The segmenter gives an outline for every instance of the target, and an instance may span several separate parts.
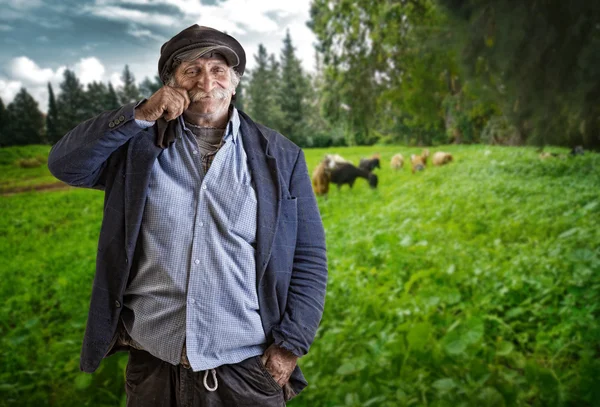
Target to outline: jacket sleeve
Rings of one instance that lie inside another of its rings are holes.
[[[328,272],[324,229],[315,197],[313,191],[304,155],[300,149],[291,177],[289,185],[291,195],[296,197],[298,210],[297,215],[298,228],[296,246],[294,254],[293,267],[288,294],[286,309],[279,325],[272,328],[272,332],[275,344],[290,351],[298,357],[305,355],[313,341],[323,313]]]
[[[66,134],[52,147],[48,159],[48,166],[50,171],[55,177],[72,186],[104,189],[103,173],[110,155],[130,139],[143,130],[136,122],[134,116],[134,109],[137,103],[131,103],[112,111],[105,112],[80,124]]]

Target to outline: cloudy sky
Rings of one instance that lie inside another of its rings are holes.
[[[0,0],[0,96],[6,106],[23,86],[37,99],[43,112],[47,109],[47,83],[51,82],[56,92],[65,69],[74,70],[84,85],[93,81],[111,82],[118,87],[123,66],[128,63],[138,82],[156,74],[160,45],[184,28],[196,23],[225,31],[240,41],[247,54],[247,68],[252,70],[259,43],[263,44],[269,52],[279,56],[285,32],[289,29],[296,51],[306,70],[314,70],[314,35],[306,25],[309,18],[310,0]]]

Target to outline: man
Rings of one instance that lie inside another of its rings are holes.
[[[280,406],[300,392],[307,384],[295,362],[309,350],[322,315],[327,276],[324,233],[302,150],[281,135],[253,121],[230,103],[245,66],[245,52],[236,39],[216,30],[195,25],[180,32],[162,46],[158,67],[164,86],[147,100],[106,112],[75,127],[53,147],[48,160],[49,169],[58,178],[74,186],[97,188],[105,191],[104,217],[99,238],[96,273],[81,359],[82,371],[95,372],[102,358],[118,350],[130,350],[125,382],[129,406]]]

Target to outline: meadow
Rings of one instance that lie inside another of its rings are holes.
[[[335,152],[355,162],[378,151],[382,159],[378,190],[370,190],[365,180],[358,179],[353,189],[332,187],[328,197],[318,199],[326,231],[330,272],[324,317],[311,352],[299,361],[310,384],[289,406],[433,406],[600,406],[600,154],[540,160],[534,149],[475,145],[432,148],[451,152],[456,160],[445,167],[429,167],[423,172],[412,175],[408,166],[395,173],[388,164],[393,154],[400,152],[407,158],[421,149],[398,146],[383,146],[305,150],[311,171],[326,153]],[[123,376],[127,357],[121,353],[106,359],[94,375],[79,373],[79,354],[89,303],[103,199],[101,191],[72,189],[20,192],[29,188],[43,189],[56,183],[43,163],[36,166],[32,159],[42,162],[50,147],[0,148],[0,281],[0,363],[0,406],[124,406]]]

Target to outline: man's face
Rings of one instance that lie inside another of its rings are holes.
[[[188,62],[183,62],[177,68],[174,75],[177,86],[187,90],[190,98],[190,105],[187,111],[192,114],[198,115],[204,117],[213,117],[217,118],[227,114],[230,102],[235,90],[231,78],[231,72],[225,60],[217,54],[209,58],[200,58],[194,61]]]

